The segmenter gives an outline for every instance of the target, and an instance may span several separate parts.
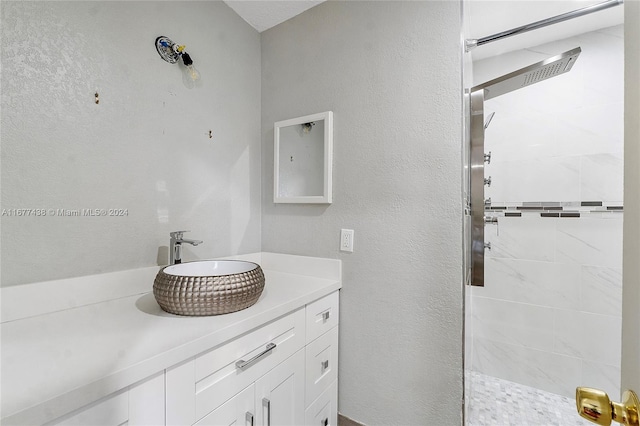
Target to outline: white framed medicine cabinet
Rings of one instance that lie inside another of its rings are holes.
[[[276,122],[274,126],[274,203],[305,203],[328,204],[332,201],[333,112],[329,111]]]

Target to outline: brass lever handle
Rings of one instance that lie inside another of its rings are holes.
[[[631,390],[624,391],[621,403],[612,402],[607,394],[602,390],[584,387],[578,387],[576,390],[576,404],[577,410],[580,416],[592,422],[602,426],[608,426],[614,421],[629,426],[640,426],[639,416],[640,402],[635,392]]]

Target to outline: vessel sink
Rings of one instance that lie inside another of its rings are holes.
[[[208,260],[191,262],[168,266],[159,271],[155,279],[153,289],[154,296],[162,309],[168,312],[180,315],[195,316],[218,315],[238,311],[249,307],[256,303],[264,289],[265,281],[263,271],[259,265],[253,262],[229,260]]]
[[[207,261],[197,261],[168,266],[163,269],[164,273],[169,275],[195,277],[198,276],[218,276],[245,273],[260,267],[258,264],[252,262],[231,260],[209,260]]]

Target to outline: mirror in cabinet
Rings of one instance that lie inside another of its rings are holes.
[[[332,203],[332,166],[333,132],[333,113],[328,111],[292,119],[276,122],[274,126],[274,203],[307,203],[328,204]]]

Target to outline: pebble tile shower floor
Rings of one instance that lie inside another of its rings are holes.
[[[470,382],[469,391],[470,397],[467,426],[580,426],[593,425],[588,421],[581,418],[576,411],[575,400],[531,387],[474,372],[470,372],[467,377]]]

